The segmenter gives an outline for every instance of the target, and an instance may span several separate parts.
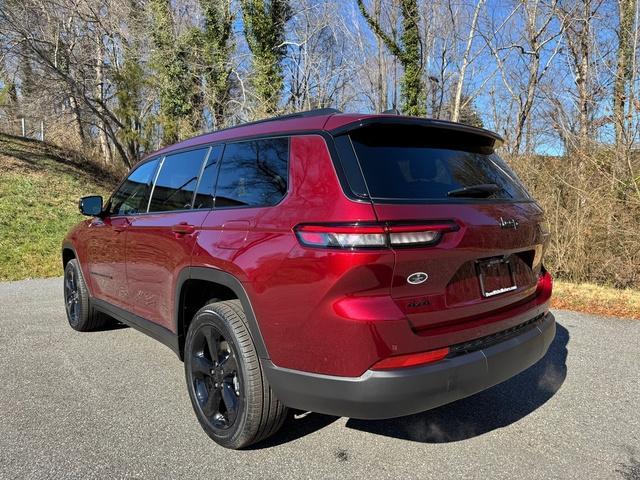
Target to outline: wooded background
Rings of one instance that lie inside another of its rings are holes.
[[[44,120],[48,141],[80,151],[84,157],[117,170],[132,166],[147,152],[196,134],[276,114],[322,107],[334,107],[346,111],[379,112],[396,107],[404,114],[453,120],[489,128],[506,137],[502,153],[545,208],[552,235],[548,264],[555,276],[573,281],[589,281],[623,287],[640,287],[640,48],[640,7],[637,0],[154,0],[0,0],[0,131],[19,134],[22,117],[36,131]]]

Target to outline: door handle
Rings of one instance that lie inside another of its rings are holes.
[[[131,224],[129,220],[126,220],[121,224],[112,225],[113,230],[118,233],[125,231]]]
[[[195,226],[187,223],[186,222],[182,222],[180,223],[172,226],[171,229],[173,233],[180,235],[186,235],[191,234],[195,232]]]

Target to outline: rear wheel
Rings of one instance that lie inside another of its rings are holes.
[[[228,448],[239,449],[264,439],[276,432],[281,427],[286,415],[286,407],[275,397],[265,378],[252,340],[247,327],[244,312],[238,300],[209,303],[197,312],[190,326],[185,343],[185,372],[188,390],[195,413],[205,432],[217,443]]]
[[[107,318],[91,309],[88,290],[78,263],[76,259],[72,259],[67,263],[64,273],[64,296],[66,312],[69,324],[74,329],[78,331],[91,331],[102,327],[108,322]]]

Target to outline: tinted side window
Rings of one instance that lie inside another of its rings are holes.
[[[215,185],[216,181],[218,161],[223,149],[223,145],[217,145],[212,148],[201,176],[194,204],[194,209],[209,209],[214,207]]]
[[[289,138],[275,138],[271,139],[234,143],[226,145],[220,168],[216,191],[215,206],[220,207],[243,206],[264,206],[273,205],[279,202],[287,192],[289,150]]]
[[[190,209],[193,199],[203,161],[208,148],[174,154],[167,156],[161,166],[157,179],[153,188],[151,201],[149,207],[149,212],[158,212]]]
[[[158,164],[158,158],[143,164],[134,170],[114,194],[113,194],[109,203],[108,213],[111,215],[128,215],[146,211],[150,187]]]

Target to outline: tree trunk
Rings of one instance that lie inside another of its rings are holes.
[[[451,119],[452,121],[457,122],[460,116],[461,104],[466,71],[470,61],[470,55],[474,37],[475,37],[476,26],[481,8],[485,0],[478,0],[474,12],[471,25],[469,30],[469,34],[467,39],[467,43],[463,57],[455,92],[454,100]]]
[[[614,169],[615,174],[624,169],[624,158],[619,158],[624,156],[628,141],[627,137],[625,113],[627,100],[627,90],[629,87],[632,74],[631,68],[633,51],[633,21],[635,20],[636,0],[618,0],[619,14],[619,20],[617,58],[617,62],[613,96],[613,108],[616,148],[619,157],[615,167],[623,167]]]
[[[422,71],[421,43],[417,0],[400,0],[401,22],[402,28],[400,45],[396,38],[396,28],[392,29],[391,36],[385,32],[377,19],[371,16],[364,5],[364,0],[357,0],[358,6],[365,20],[379,39],[384,43],[394,57],[394,61],[399,60],[403,68],[403,73],[400,83],[401,96],[403,100],[403,113],[412,116],[424,116],[426,112],[426,99]],[[394,107],[396,106],[394,97]]]
[[[96,98],[98,101],[98,108],[101,113],[103,109],[102,105],[104,102],[104,47],[101,36],[97,36],[96,40],[95,77],[96,75]],[[113,157],[106,130],[105,122],[101,119],[97,118],[99,142],[105,165],[112,165],[113,161]]]
[[[533,106],[534,97],[538,82],[538,72],[540,64],[540,60],[539,56],[536,52],[533,56],[533,60],[529,67],[529,73],[528,84],[524,102],[520,107],[518,114],[514,144],[513,149],[513,153],[518,154],[521,148],[523,137],[527,124],[531,110]]]
[[[591,0],[585,0],[584,5],[584,13],[583,26],[581,30],[579,39],[580,45],[580,55],[578,61],[579,65],[577,83],[579,94],[579,143],[580,149],[584,151],[592,129],[590,119],[591,106],[590,91],[590,52]]]
[[[85,134],[83,125],[78,101],[74,95],[69,95],[69,103],[71,108],[73,119],[73,123],[75,127],[77,137],[80,142],[85,142]]]
[[[376,90],[377,94],[377,112],[382,112],[387,110],[387,90],[386,67],[384,55],[384,45],[382,39],[378,36],[376,36],[377,56],[377,61],[378,65]],[[381,24],[381,0],[375,0],[374,5],[374,15],[377,23]]]

